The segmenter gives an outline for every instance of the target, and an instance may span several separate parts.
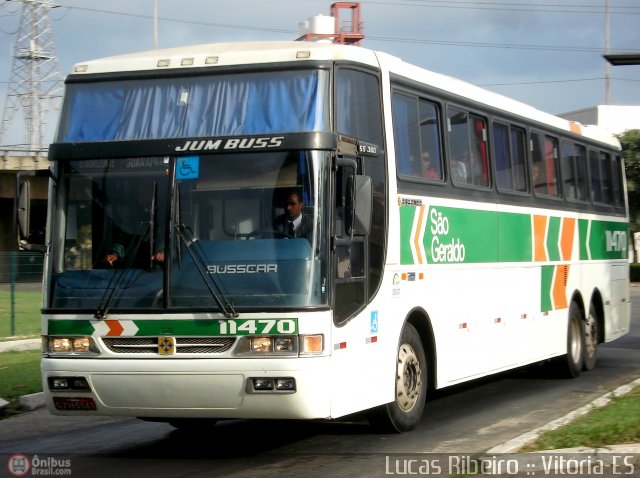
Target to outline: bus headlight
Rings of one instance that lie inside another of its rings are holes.
[[[250,351],[253,353],[263,353],[272,351],[273,341],[272,337],[250,337]]]
[[[89,336],[82,336],[78,337],[48,337],[48,353],[55,354],[97,354],[97,349],[93,343],[93,339]]]
[[[298,352],[298,340],[297,336],[250,336],[246,337],[242,337],[237,346],[235,352],[236,355],[269,355],[273,356],[290,355],[296,355]]]

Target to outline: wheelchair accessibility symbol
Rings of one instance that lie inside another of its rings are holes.
[[[199,156],[178,157],[178,161],[176,167],[176,179],[195,179],[199,178]]]
[[[372,311],[371,314],[371,323],[370,332],[373,334],[378,333],[379,328],[378,317],[378,311]]]

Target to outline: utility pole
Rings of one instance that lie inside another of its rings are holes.
[[[610,54],[610,0],[605,0],[605,55]],[[609,62],[605,62],[605,104],[610,106],[611,102],[611,66]]]
[[[47,148],[45,142],[45,134],[46,116],[48,111],[58,109],[62,92],[62,82],[59,70],[49,15],[50,9],[58,7],[50,0],[10,0],[22,3],[19,27],[14,47],[12,68],[7,90],[2,121],[0,125],[0,148],[22,151],[34,154],[44,153]],[[8,133],[19,111],[24,117],[24,143],[3,148]]]

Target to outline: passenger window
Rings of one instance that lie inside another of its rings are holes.
[[[418,123],[418,118],[417,99],[407,95],[395,93],[393,97],[392,104],[392,113],[394,136],[396,161],[398,174],[404,176],[415,176],[418,174],[417,165],[417,159],[420,153],[420,147]]]
[[[527,192],[526,168],[525,131],[519,128],[496,122],[493,125],[493,139],[494,155],[496,166],[496,181],[499,189],[504,190],[523,192]]]
[[[489,183],[488,157],[486,127],[486,121],[481,117],[453,108],[448,108],[447,125],[450,153],[450,169],[454,184],[464,184],[488,187]]]
[[[603,203],[602,185],[601,174],[599,160],[599,152],[594,150],[589,150],[589,156],[591,184],[591,193],[592,201],[598,203]]]
[[[610,153],[592,150],[589,153],[589,157],[591,180],[591,186],[592,200],[597,203],[612,205],[620,205],[624,204],[624,199],[622,196],[622,172],[619,158],[612,162]]]
[[[423,99],[395,92],[392,103],[397,169],[399,175],[430,180],[442,180],[443,176],[442,157],[442,149],[440,143],[440,130],[439,109],[437,105]]]
[[[602,199],[604,203],[609,204],[613,204],[613,182],[611,158],[608,153],[601,152],[599,156],[600,156],[600,165],[602,173]]]
[[[586,162],[586,151],[584,146],[567,141],[561,142],[561,159],[563,187],[565,198],[570,200],[587,201],[586,172],[587,167]]]
[[[620,156],[618,155],[613,163],[613,178],[614,182],[613,184],[614,190],[613,190],[615,206],[620,207],[625,205],[624,197],[623,174],[623,165]]]
[[[536,194],[559,197],[559,190],[557,182],[558,174],[558,144],[555,138],[534,132],[531,136],[532,168],[532,175],[533,187]]]
[[[421,165],[420,172],[422,178],[432,180],[443,180],[442,158],[440,140],[440,117],[437,105],[421,99],[419,102],[419,124],[421,144],[421,150],[420,157]]]

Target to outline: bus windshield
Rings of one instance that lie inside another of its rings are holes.
[[[202,155],[173,158],[142,158],[60,161],[61,187],[55,237],[54,279],[51,286],[51,308],[93,309],[99,317],[109,310],[160,308],[215,310],[230,314],[237,309],[303,307],[326,304],[326,201],[322,194],[327,188],[327,153],[314,151]]]

